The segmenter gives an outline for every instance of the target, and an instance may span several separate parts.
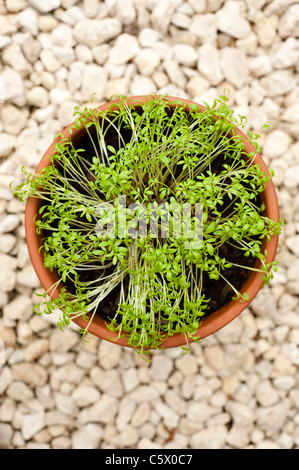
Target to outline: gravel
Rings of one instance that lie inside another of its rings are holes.
[[[299,131],[299,5],[293,0],[242,0],[238,1],[208,0],[42,0],[0,0],[0,263],[0,448],[100,449],[206,449],[299,449],[299,284],[299,155],[297,139]],[[201,343],[191,345],[191,352],[185,357],[180,349],[153,351],[150,362],[143,361],[134,351],[94,338],[88,343],[82,342],[74,326],[61,333],[56,324],[59,314],[36,316],[32,308],[38,300],[34,292],[44,292],[31,266],[24,237],[24,207],[12,198],[8,188],[10,181],[20,182],[22,163],[33,171],[55,134],[72,121],[74,104],[88,102],[91,93],[97,92],[97,104],[105,103],[112,94],[167,93],[199,102],[212,102],[226,88],[230,88],[230,103],[238,113],[248,115],[246,129],[260,133],[264,159],[276,171],[275,180],[284,225],[277,255],[279,267],[274,280],[260,292],[251,305],[233,322]],[[260,130],[265,121],[273,122],[269,130]]]

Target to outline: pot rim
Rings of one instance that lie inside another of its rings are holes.
[[[43,251],[41,247],[41,235],[37,234],[34,220],[39,208],[39,198],[29,197],[25,208],[25,235],[30,259],[43,288],[54,299],[59,298],[59,287],[53,288],[53,286],[59,279],[57,274],[44,267],[43,258]],[[237,300],[232,300],[227,304],[207,317],[198,328],[197,333],[202,339],[218,331],[227,325],[244,311],[249,305],[262,287],[262,273],[253,271],[239,292],[249,294],[249,300],[241,303]],[[110,341],[122,346],[131,347],[126,338],[118,338],[118,332],[111,333],[107,328],[103,318],[95,317],[87,330],[99,338]],[[265,190],[260,194],[266,207],[266,214],[272,221],[280,219],[278,201],[272,178],[266,185]],[[177,333],[162,342],[158,349],[183,346],[194,341],[179,333]],[[263,241],[262,250],[268,250],[266,259],[268,263],[274,260],[278,244],[278,235],[274,235],[269,242]],[[46,151],[34,172],[39,174],[42,169],[50,164],[51,156],[55,151],[55,139]],[[160,95],[138,95],[125,98],[127,103],[136,105],[144,103],[152,99],[158,99]],[[172,104],[176,101],[184,103],[188,106],[195,105],[204,111],[205,107],[193,101],[176,97],[168,96],[163,98]],[[241,137],[245,144],[246,153],[256,151],[255,147],[249,142],[247,137],[238,127],[235,132]],[[269,176],[269,171],[259,152],[255,157],[255,164],[259,164],[261,169]],[[101,105],[96,108],[104,113],[113,103],[118,104],[119,98]],[[83,330],[88,324],[80,316],[72,321]],[[77,138],[84,129],[83,124],[80,129],[72,128],[72,139]],[[74,121],[61,132],[66,137],[70,137],[69,129],[74,125]],[[256,260],[255,267],[261,266],[260,261]]]

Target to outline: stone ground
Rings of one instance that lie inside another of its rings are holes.
[[[231,449],[299,449],[299,193],[299,60],[299,6],[297,0],[246,0],[236,1],[210,0],[0,0],[0,260],[0,339],[0,448],[69,449],[86,448],[139,449],[198,448]],[[88,101],[91,93],[96,92],[99,103],[106,102],[112,94],[141,94],[157,92],[209,102],[226,88],[230,88],[230,102],[236,111],[248,117],[247,128],[259,132],[262,124],[269,120],[274,124],[271,130],[260,134],[265,161],[276,170],[275,183],[285,224],[278,251],[279,269],[273,282],[263,290],[241,316],[221,331],[199,344],[193,344],[189,355],[183,356],[180,349],[153,352],[151,363],[145,362],[132,350],[94,339],[86,345],[73,327],[62,334],[56,325],[56,318],[34,316],[32,311],[40,285],[30,264],[24,238],[24,206],[13,198],[7,184],[12,180],[19,181],[21,164],[33,170],[56,133],[71,122],[74,104]]]

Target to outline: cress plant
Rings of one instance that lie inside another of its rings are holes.
[[[245,157],[244,143],[234,132],[236,126],[244,126],[245,118],[240,115],[237,121],[227,103],[227,96],[223,95],[203,112],[194,104],[187,113],[183,103],[178,100],[176,108],[170,107],[166,99],[153,96],[147,103],[130,107],[122,96],[118,105],[112,104],[107,111],[76,107],[74,127],[79,128],[83,123],[92,146],[91,154],[61,134],[56,135],[55,153],[51,156],[51,164],[38,174],[28,174],[25,167],[26,181],[15,189],[14,193],[24,202],[29,197],[37,197],[42,201],[36,222],[36,231],[43,234],[44,265],[52,271],[56,269],[63,284],[70,283],[74,286],[73,292],[63,288],[57,300],[46,299],[44,309],[38,304],[35,311],[49,313],[58,308],[63,312],[58,324],[61,329],[78,316],[83,316],[88,322],[86,329],[80,332],[85,335],[94,316],[101,312],[101,302],[112,292],[118,291],[118,305],[115,311],[110,313],[107,326],[110,331],[116,331],[141,353],[153,348],[158,348],[163,340],[176,333],[185,334],[187,346],[189,339],[200,340],[197,332],[210,299],[202,292],[204,273],[214,280],[222,279],[227,282],[235,298],[245,302],[249,296],[240,292],[226,277],[226,270],[235,265],[233,260],[226,260],[220,253],[224,244],[237,248],[246,256],[260,259],[264,284],[270,281],[276,263],[266,263],[266,253],[261,252],[262,240],[280,232],[281,221],[272,221],[263,214],[265,207],[258,198],[269,178],[254,161],[259,148],[258,137],[250,132],[248,138],[256,150]],[[192,208],[187,215],[193,230],[176,237],[173,229],[176,222],[182,227],[169,208],[175,204],[191,206],[201,204],[201,218],[199,222]],[[138,232],[138,220],[145,220],[149,224],[151,215],[147,207],[156,208],[156,231]],[[134,203],[140,211],[128,211],[120,202],[124,196],[127,206]],[[196,233],[197,246],[188,245]],[[253,267],[239,265],[240,269],[258,271]],[[168,222],[169,236],[162,236]],[[218,171],[213,171],[218,160]],[[97,275],[88,277],[93,272]]]

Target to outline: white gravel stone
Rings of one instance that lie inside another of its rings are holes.
[[[57,27],[52,30],[51,35],[52,44],[55,45],[64,46],[68,46],[72,47],[76,44],[75,43],[73,36],[72,28],[68,25],[64,24],[59,24]]]
[[[271,384],[269,380],[265,380],[263,381],[262,381],[257,384],[256,393],[256,397],[261,406],[265,407],[274,405],[274,404],[278,403],[279,399],[279,395],[277,391]]]
[[[118,373],[115,369],[107,370],[101,370],[100,368],[92,369],[90,376],[93,381],[98,387],[100,391],[107,394],[112,397],[120,398],[123,394],[123,386],[120,377]]]
[[[41,413],[24,414],[22,418],[21,432],[24,439],[27,440],[31,439],[34,435],[42,429],[44,428],[45,424],[45,417],[43,412],[39,412]]]
[[[69,388],[67,388],[66,393],[55,392],[54,395],[54,399],[57,410],[58,410],[67,415],[72,416],[75,414],[76,410],[76,406],[74,400],[68,395],[70,394],[65,394],[68,392]],[[63,392],[66,390],[62,389]]]
[[[40,286],[40,281],[32,265],[31,264],[25,267],[17,273],[17,281],[20,285],[32,288],[36,288]]]
[[[249,22],[245,19],[241,13],[240,8],[238,3],[230,0],[224,3],[224,5],[216,14],[217,22],[217,26],[218,30],[231,36],[234,38],[243,38],[247,36],[251,31]]]
[[[54,10],[55,9],[60,7],[61,5],[61,0],[43,0],[42,4],[40,1],[36,0],[29,0],[29,5],[30,5],[34,8],[35,8],[42,13],[47,13]]]
[[[92,50],[93,57],[95,62],[99,65],[104,65],[106,62],[108,58],[110,49],[111,49],[109,45],[107,44],[101,44],[101,45],[93,47]]]
[[[159,393],[153,386],[149,385],[141,385],[135,389],[129,394],[130,398],[136,402],[137,403],[147,402],[149,400],[154,400],[158,398],[159,397]]]
[[[2,59],[4,63],[12,67],[21,74],[21,76],[26,78],[30,73],[32,71],[32,67],[25,58],[22,51],[20,44],[10,43],[7,47],[3,49],[2,55]]]
[[[196,75],[191,78],[186,85],[186,89],[189,95],[193,98],[201,95],[209,89],[210,85],[208,81],[203,77]]]
[[[236,320],[232,322],[231,322],[224,328],[218,331],[215,335],[220,343],[224,345],[226,344],[239,343],[241,338],[241,335],[244,330],[244,326],[239,316],[239,318],[234,319]],[[216,345],[211,346],[211,350],[212,352],[216,348],[220,348]]]
[[[130,86],[130,80],[127,76],[122,78],[118,78],[112,79],[108,81],[105,93],[105,97],[108,99],[115,95],[128,95],[128,93]]]
[[[208,365],[214,370],[219,370],[224,366],[225,362],[225,356],[222,349],[218,346],[217,345],[213,346],[207,347],[204,350],[204,355]]]
[[[72,101],[66,101],[60,105],[57,111],[57,116],[60,123],[63,128],[67,126],[71,122],[73,121],[73,112],[76,105],[76,102]]]
[[[88,385],[79,385],[74,391],[72,394],[72,397],[76,404],[81,408],[87,407],[100,400],[100,392],[94,386]]]
[[[0,375],[0,393],[3,394],[11,383],[12,383],[12,375],[11,371],[9,367],[4,366],[1,370]]]
[[[11,20],[11,16],[10,16],[2,14],[0,16],[0,29],[2,34],[5,35],[9,35],[17,31],[17,27]],[[5,11],[1,10],[0,13],[2,13]]]
[[[194,11],[194,12],[199,13],[203,13],[205,12],[207,8],[207,4],[206,0],[189,0],[188,2],[191,6]]]
[[[27,109],[21,110],[17,107],[13,105],[8,103],[2,107],[1,112],[1,119],[3,126],[4,131],[14,135],[18,135],[22,130],[25,127],[28,115]]]
[[[167,381],[168,378],[173,368],[173,361],[169,358],[165,357],[162,359],[158,354],[153,357],[150,369],[150,375],[153,381]]]
[[[278,29],[278,33],[280,37],[284,39],[288,37],[298,37],[299,35],[299,28],[298,24],[299,14],[299,4],[295,4],[290,6],[287,10],[281,17],[279,21]]]
[[[41,338],[34,341],[32,342],[25,348],[24,353],[24,360],[28,362],[34,361],[35,360],[39,358],[49,350],[49,340],[46,338]]]
[[[156,411],[162,418],[164,423],[165,423],[166,427],[170,429],[177,428],[179,420],[179,415],[167,405],[159,400],[155,400],[153,403],[153,406]]]
[[[138,74],[133,77],[130,88],[130,93],[133,95],[145,95],[153,93],[157,91],[157,88],[153,80],[149,77],[143,76]]]
[[[186,404],[184,400],[180,397],[178,392],[171,389],[169,389],[165,392],[164,396],[165,402],[180,416],[184,416],[186,412]]]
[[[83,72],[86,66],[83,62],[79,61],[75,61],[70,67],[67,78],[67,82],[68,88],[71,92],[74,92],[80,88],[82,84],[82,80]]]
[[[99,364],[104,370],[108,370],[117,366],[120,360],[121,355],[123,350],[116,345],[111,342],[107,341],[101,341],[99,347],[99,351],[98,355],[99,359]]]
[[[25,0],[6,0],[6,8],[8,12],[12,13],[16,13],[24,9],[27,5],[27,1]]]
[[[185,14],[184,13],[176,12],[178,13],[174,13],[171,23],[179,28],[180,28],[188,30],[191,22],[191,18]]]
[[[2,216],[0,220],[0,234],[2,234],[12,232],[17,228],[20,222],[20,220],[17,214],[9,214]],[[0,141],[1,143],[1,138]],[[9,258],[4,258],[7,259]]]
[[[0,49],[4,48],[5,47],[11,43],[11,38],[8,36],[0,35]]]
[[[241,90],[247,81],[249,70],[246,56],[244,52],[235,48],[231,47],[226,47],[221,50],[220,61],[224,78],[235,87]]]
[[[262,47],[267,48],[271,46],[276,36],[277,18],[272,16],[268,17],[264,12],[260,11],[256,13],[254,18],[255,24],[255,30],[259,43]]]
[[[160,58],[158,54],[153,48],[148,47],[138,50],[138,51],[134,59],[134,62],[136,66],[139,73],[146,76],[151,76],[160,63]]]
[[[97,100],[101,100],[104,98],[107,81],[107,74],[106,70],[102,67],[96,64],[87,64],[85,68],[83,73],[81,94],[84,100],[89,101],[93,93],[96,93]]]
[[[299,254],[299,235],[295,235],[293,236],[292,236],[287,239],[286,238],[286,243],[287,247],[292,251],[290,252],[294,253],[298,258]]]
[[[142,48],[152,47],[155,43],[161,39],[161,35],[160,32],[154,29],[150,28],[144,28],[139,31],[138,37],[139,43]]]
[[[49,95],[50,102],[55,105],[59,105],[68,100],[71,98],[71,92],[67,89],[60,88],[56,87],[55,87],[50,90]]]
[[[188,357],[190,356],[183,356],[177,359],[176,358],[175,364],[177,369],[182,372],[183,375],[187,376],[191,375],[195,375],[198,369],[198,367],[196,359],[194,356]]]
[[[171,59],[168,59],[163,62],[163,67],[165,71],[169,78],[170,82],[183,89],[185,88],[186,84],[186,78],[184,74],[179,66],[175,60]]]
[[[218,24],[216,15],[210,13],[206,13],[208,14],[195,15],[192,19],[189,29],[191,33],[193,33],[203,43],[210,43],[215,44],[217,37],[217,28]]]
[[[219,411],[215,408],[202,401],[202,402],[191,401],[187,406],[186,415],[186,416],[190,421],[194,421],[198,422],[205,423],[214,415]]]
[[[176,8],[181,2],[181,0],[161,0],[156,3],[153,9],[151,17],[152,21],[156,28],[166,34],[166,32],[171,20],[171,18]]]
[[[15,236],[10,233],[8,233],[0,235],[0,252],[3,253],[7,254],[13,249],[16,244],[17,241]]]
[[[193,67],[197,64],[198,56],[196,49],[192,46],[187,44],[175,44],[173,47],[174,59],[180,64],[187,67]]]
[[[262,430],[273,434],[277,431],[280,430],[283,425],[287,411],[288,411],[288,405],[283,402],[267,407],[262,407],[257,409],[256,412],[257,426]]]
[[[149,403],[140,403],[135,410],[132,417],[131,421],[131,425],[134,427],[138,428],[142,426],[143,424],[148,422],[150,418],[150,408]]]
[[[299,102],[295,102],[286,108],[282,115],[282,120],[285,121],[290,122],[299,121]]]
[[[75,39],[78,43],[82,43],[87,45],[91,47],[99,45],[104,43],[114,38],[119,36],[121,32],[121,25],[120,21],[116,18],[105,18],[101,20],[84,20],[77,22],[73,30],[73,34]]]
[[[295,188],[299,183],[299,165],[295,165],[288,168],[287,168],[284,174],[285,178],[284,183],[286,187],[291,188]]]
[[[1,95],[1,100],[9,101],[17,105],[25,105],[24,96],[24,85],[23,80],[19,72],[10,67],[5,67],[0,73],[0,83],[2,84],[3,88]]]
[[[299,50],[298,41],[293,37],[288,37],[276,50],[272,57],[272,64],[275,69],[283,69],[289,67],[295,66],[298,62],[299,56]]]
[[[289,375],[280,375],[282,376],[278,376],[273,379],[273,386],[279,390],[292,390],[296,385],[296,379],[293,377]]]
[[[51,49],[47,48],[43,48],[40,54],[40,58],[43,65],[46,70],[47,71],[51,73],[57,72],[60,69],[61,65],[60,61],[58,59]]]
[[[116,65],[122,65],[126,63],[132,59],[136,56],[139,50],[138,39],[134,36],[126,33],[122,33],[124,34],[119,35],[116,40],[114,45],[110,51],[109,56],[109,63]]]
[[[221,69],[220,62],[220,57],[219,52],[216,47],[211,44],[206,43],[200,47],[198,51],[199,59],[197,65],[199,72],[209,81],[211,85],[218,85],[224,78],[223,73]]]
[[[16,411],[16,406],[15,401],[8,397],[3,400],[2,406],[0,408],[0,421],[3,422],[8,422],[12,421],[13,418]]]
[[[97,0],[83,0],[83,11],[85,15],[89,18],[93,18],[97,15],[99,8],[99,6]]]
[[[229,401],[226,406],[226,409],[230,414],[232,418],[235,425],[240,426],[244,426],[251,425],[255,420],[255,414],[252,409],[251,409],[245,404],[234,401]]]
[[[103,433],[103,429],[100,425],[92,423],[88,423],[72,434],[72,449],[99,449],[100,443]]]
[[[34,395],[33,392],[28,385],[21,381],[13,381],[7,390],[7,395],[14,400],[18,402],[19,401],[29,400],[33,398]]]
[[[78,423],[85,425],[85,424],[90,423],[98,423],[109,424],[113,423],[119,407],[117,399],[106,395],[103,395],[100,401],[95,403],[91,406],[83,409],[79,412],[78,417]]]
[[[6,133],[2,132],[1,134],[0,132],[0,158],[3,158],[8,157],[16,145],[16,137],[13,135]],[[4,221],[0,220],[0,233],[3,233],[3,230],[9,231],[11,230],[10,228],[6,229],[5,227],[7,223],[9,228],[11,223],[14,224],[13,219],[12,217],[6,216],[6,220]]]
[[[58,21],[57,20],[53,15],[49,14],[43,14],[45,15],[38,16],[38,27],[40,31],[45,32],[50,32],[58,25]]]
[[[122,381],[125,391],[129,392],[136,388],[139,384],[139,380],[137,372],[135,367],[130,367],[130,368],[123,370],[121,374]]]
[[[54,352],[61,353],[65,353],[67,352],[77,345],[80,339],[78,333],[68,328],[66,328],[63,333],[59,329],[55,329],[55,330],[51,332],[50,339],[50,350]]]
[[[134,4],[133,0],[117,0],[116,3],[115,9],[117,17],[119,18],[122,24],[127,25],[134,23],[136,16],[135,4]]]
[[[254,77],[259,77],[264,76],[273,71],[271,59],[268,55],[264,54],[261,54],[256,56],[249,59],[248,64],[249,69],[251,73]]]
[[[265,11],[267,15],[281,15],[286,12],[286,11],[288,8],[293,2],[293,0],[286,0],[282,2],[281,0],[275,0],[269,4],[265,7]]]
[[[19,295],[6,305],[3,310],[4,316],[11,320],[28,320],[32,314],[32,310],[33,306],[31,299],[24,295]],[[14,283],[17,281],[14,279]],[[3,285],[2,288],[3,290]]]
[[[20,24],[24,29],[26,31],[30,33],[35,37],[38,33],[38,16],[36,10],[32,8],[28,8],[24,9],[19,13],[17,17],[18,21]]]
[[[233,425],[231,429],[229,431],[227,435],[226,440],[227,444],[228,444],[234,448],[238,448],[240,449],[246,447],[249,443],[251,439],[250,436],[250,431],[252,430],[252,426],[237,426]]]
[[[11,447],[11,441],[13,434],[13,428],[10,424],[4,423],[0,423],[0,437],[1,447],[5,449],[10,449]]]
[[[135,429],[130,426],[127,426],[127,428],[121,432],[119,434],[115,440],[115,441],[120,443],[118,444],[120,448],[130,448],[135,447],[137,443],[139,438],[138,433]]]
[[[49,97],[48,92],[44,87],[40,86],[34,86],[28,91],[27,96],[27,101],[29,106],[40,107],[44,107],[48,105],[49,101]]]
[[[76,45],[75,52],[77,60],[84,62],[89,63],[93,62],[93,55],[92,51],[87,45],[83,44]],[[75,60],[70,58],[70,63],[71,63]],[[71,49],[72,51],[73,53],[73,49]]]
[[[128,430],[127,429],[128,425],[130,422],[134,412],[136,409],[136,405],[134,401],[127,397],[125,397],[120,400],[119,406],[119,410],[118,415],[116,419],[116,427],[118,431]]]
[[[47,370],[41,365],[35,362],[31,363],[20,362],[12,365],[12,370],[13,376],[15,380],[25,382],[26,384],[30,384],[30,386],[34,387],[38,386],[42,386],[46,383],[48,376]]]
[[[290,136],[285,132],[278,129],[275,129],[267,135],[263,145],[263,153],[271,158],[277,158],[283,155],[287,151],[291,144],[292,140]]]
[[[71,427],[74,426],[74,422],[71,417],[70,417],[64,413],[58,410],[50,410],[45,412],[45,423],[47,427],[59,426],[62,427],[67,426]]]
[[[265,76],[260,79],[260,83],[261,87],[265,90],[265,94],[270,98],[283,95],[288,92],[292,91],[293,86],[292,85],[292,75],[290,70],[276,70]]]

